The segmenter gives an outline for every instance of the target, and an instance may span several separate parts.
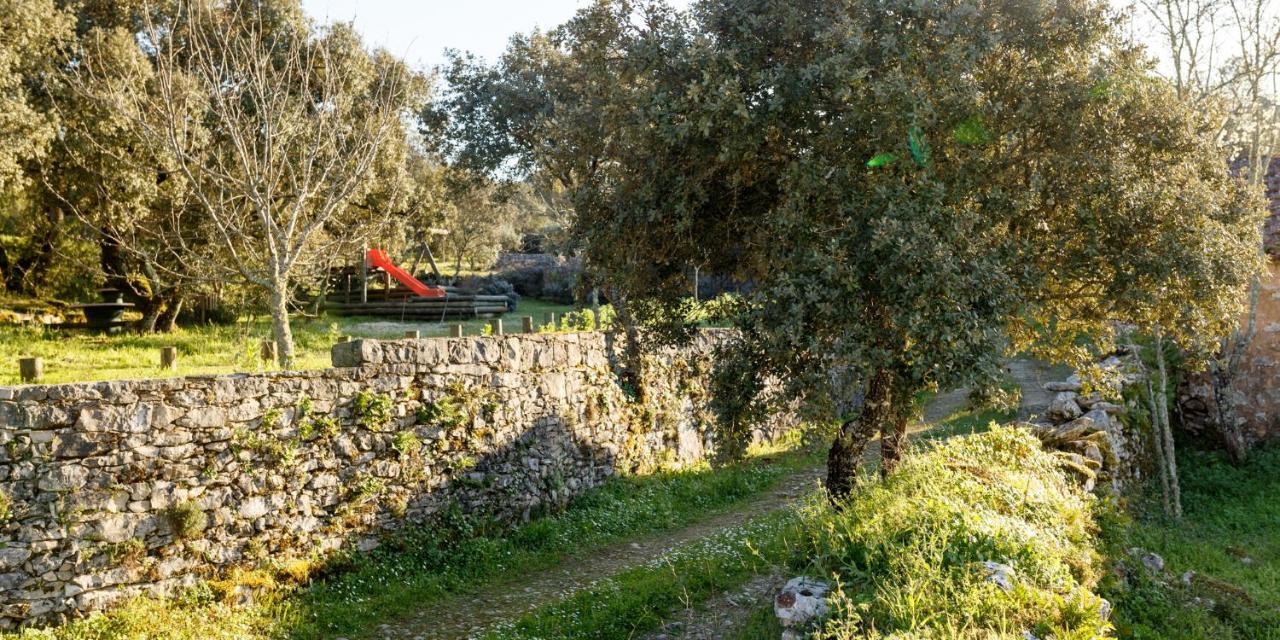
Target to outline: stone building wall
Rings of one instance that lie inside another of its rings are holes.
[[[648,356],[642,395],[620,382],[614,367],[620,346],[598,333],[384,341],[359,340],[334,346],[332,370],[0,388],[0,628],[53,620],[104,608],[133,594],[168,594],[237,566],[315,556],[348,545],[370,549],[384,533],[405,523],[420,523],[453,506],[515,520],[568,499],[614,475],[702,460],[712,444],[705,392],[714,345],[727,335],[707,330],[685,348]]]

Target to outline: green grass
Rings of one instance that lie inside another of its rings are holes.
[[[231,326],[202,326],[181,328],[172,334],[137,334],[96,335],[80,331],[64,332],[36,327],[0,326],[0,362],[7,363],[0,370],[0,385],[19,384],[17,358],[35,356],[44,358],[45,383],[54,383],[261,371],[276,368],[258,360],[259,343],[271,337],[270,323],[265,316],[243,320]],[[330,367],[330,348],[340,336],[389,339],[401,338],[406,330],[419,330],[424,337],[447,336],[450,325],[458,323],[399,322],[389,318],[353,317],[324,317],[316,319],[296,318],[293,325],[297,354],[294,369],[317,369]],[[505,331],[520,331],[520,316],[532,316],[539,325],[545,312],[565,313],[573,307],[524,298],[516,313],[504,317]],[[179,366],[176,374],[159,368],[159,350],[166,346],[176,346],[179,352]],[[465,335],[480,335],[488,320],[463,321]]]
[[[255,607],[236,608],[223,605],[219,596],[228,585],[211,583],[175,600],[138,599],[112,612],[44,632],[30,631],[16,636],[0,634],[2,640],[115,640],[143,638],[356,638],[377,636],[378,625],[469,589],[510,581],[517,585],[519,575],[571,561],[574,555],[637,537],[678,528],[723,511],[773,487],[784,476],[817,463],[816,454],[806,451],[757,450],[754,456],[740,464],[713,469],[705,466],[644,476],[615,478],[577,499],[560,513],[550,514],[511,529],[489,520],[449,514],[437,526],[406,532],[369,553],[355,553],[334,559],[304,587],[265,589]],[[284,581],[282,567],[274,567],[276,575],[267,570],[244,573],[239,581],[270,585]]]
[[[1119,518],[1109,525],[1109,553],[1129,570],[1108,580],[1105,595],[1117,602],[1116,620],[1120,638],[1188,640],[1205,638],[1263,640],[1280,638],[1280,448],[1258,451],[1246,465],[1233,468],[1220,453],[1182,452],[1179,465],[1184,511],[1182,522],[1172,522],[1154,512],[1131,522]],[[1156,553],[1165,559],[1166,575],[1150,575],[1128,556],[1128,549],[1136,547]],[[1186,586],[1179,577],[1189,570],[1199,575]]]

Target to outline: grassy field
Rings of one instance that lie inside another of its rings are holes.
[[[171,334],[137,335],[133,334],[95,335],[81,331],[65,332],[36,327],[0,326],[0,385],[19,384],[17,358],[35,356],[44,359],[45,383],[53,383],[261,371],[275,367],[258,360],[258,344],[272,335],[267,317],[255,317],[227,326],[214,325],[182,328]],[[402,337],[407,330],[419,330],[424,337],[448,336],[451,323],[399,322],[386,318],[350,317],[322,317],[316,319],[296,318],[293,324],[297,353],[294,369],[316,369],[330,367],[329,349],[340,336],[389,339]],[[519,331],[521,316],[532,316],[536,324],[541,324],[545,312],[566,313],[573,307],[524,298],[515,312],[504,317],[506,332]],[[175,346],[180,354],[177,374],[159,368],[159,351],[164,346]],[[480,335],[487,324],[487,320],[463,321],[465,335]]]

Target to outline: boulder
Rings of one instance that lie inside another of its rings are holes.
[[[775,599],[774,606],[775,614],[784,628],[783,640],[797,639],[804,637],[803,630],[826,615],[830,609],[825,599],[831,588],[827,583],[801,576],[788,581]]]
[[[1069,391],[1058,392],[1050,403],[1046,411],[1047,416],[1051,418],[1063,421],[1071,420],[1081,415],[1083,411],[1077,402],[1077,393]]]
[[[1013,589],[1013,581],[1016,575],[1014,568],[1010,565],[991,561],[984,561],[982,564],[986,574],[985,580],[996,585],[1005,592]]]

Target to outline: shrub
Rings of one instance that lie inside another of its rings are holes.
[[[193,538],[203,528],[205,521],[205,515],[193,501],[188,500],[176,504],[168,508],[165,512],[165,518],[175,538],[180,540]]]
[[[1101,573],[1092,535],[1091,498],[1060,469],[1060,457],[1042,450],[1037,439],[1022,429],[995,427],[988,433],[956,438],[908,457],[889,479],[863,487],[841,510],[825,513],[803,536],[814,564],[841,585],[822,636],[832,638],[965,638],[1020,637],[1026,631],[1038,638],[1077,639],[1109,637],[1103,601],[1092,592]],[[1010,586],[1004,589],[990,578],[989,561],[1012,567]]]
[[[140,540],[135,538],[108,545],[103,550],[103,554],[110,565],[117,566],[136,566],[146,555],[146,545]]]

